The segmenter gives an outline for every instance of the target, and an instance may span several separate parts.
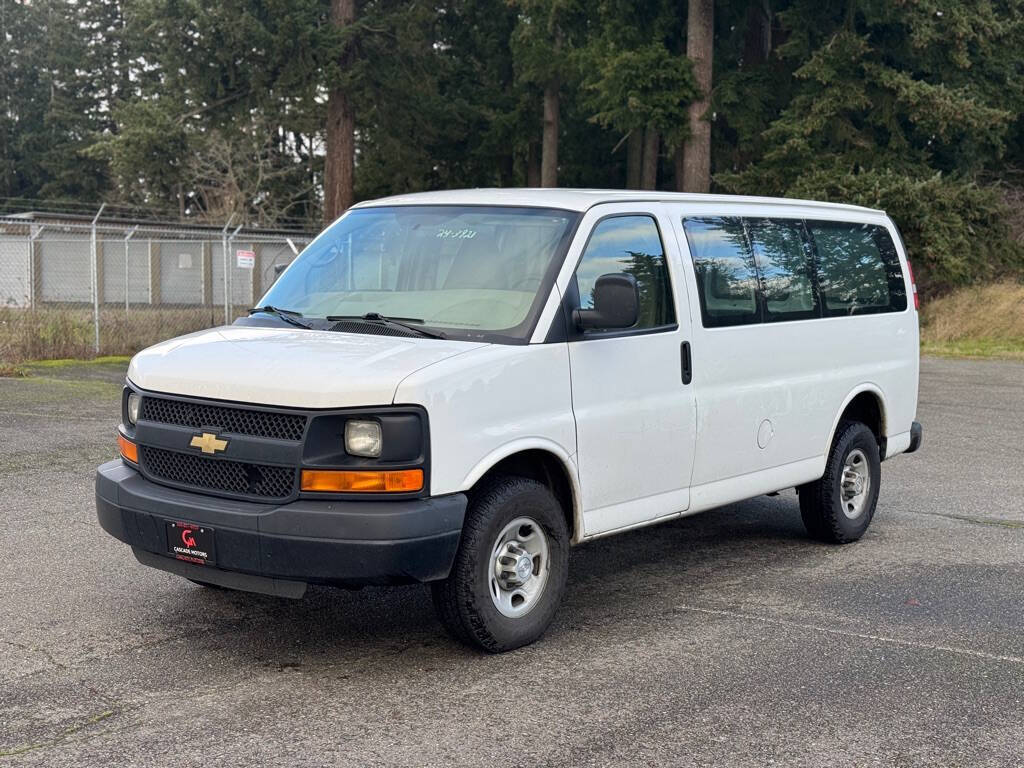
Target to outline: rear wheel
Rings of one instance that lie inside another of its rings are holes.
[[[446,628],[457,639],[496,653],[520,647],[538,639],[550,624],[564,593],[567,575],[569,540],[567,527],[561,507],[548,488],[536,481],[519,477],[504,477],[492,483],[476,496],[468,511],[459,547],[449,579],[432,584],[433,601],[439,617]]]
[[[843,422],[838,429],[826,462],[825,475],[819,480],[800,487],[800,510],[806,529],[813,538],[832,543],[843,544],[858,540],[867,529],[874,515],[880,486],[880,458],[878,444],[872,431],[861,422]]]

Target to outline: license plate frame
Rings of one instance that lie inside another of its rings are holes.
[[[168,554],[182,561],[203,565],[212,565],[216,563],[215,533],[214,529],[205,525],[176,520],[166,520],[165,524]]]

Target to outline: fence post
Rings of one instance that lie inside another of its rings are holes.
[[[214,306],[212,284],[212,243],[207,239],[201,243],[202,299],[202,306]]]
[[[224,294],[224,303],[225,325],[229,324],[230,302],[229,268],[228,247],[228,230],[234,218],[234,214],[232,213],[222,231],[223,282]]]
[[[100,348],[99,299],[100,295],[99,284],[99,268],[97,242],[97,222],[105,207],[105,203],[102,203],[93,220],[92,219],[90,240],[91,244],[92,268],[92,289],[94,336],[94,353],[99,356]]]
[[[37,240],[45,228],[45,224],[37,226],[31,223],[29,231],[29,273],[30,295],[30,308],[35,309],[42,303],[43,292],[42,287],[42,260],[41,248]]]
[[[231,234],[228,239],[228,248],[229,250],[233,249],[233,242],[238,233],[242,229],[243,225],[239,225]],[[230,324],[231,320],[230,315],[226,319],[226,324]],[[234,261],[229,259],[229,269]],[[231,296],[231,300],[230,304],[233,304],[233,296]],[[233,281],[228,281],[229,286]],[[227,272],[225,277],[227,281]]]
[[[129,242],[138,229],[138,225],[135,225],[126,235],[124,241],[125,248],[124,259],[124,285],[125,309],[126,315],[129,311],[129,253],[130,249]]]
[[[255,307],[262,296],[263,292],[262,268],[263,256],[263,250],[262,243],[254,241],[251,246],[254,256],[254,265],[251,273],[250,288],[250,306]]]
[[[162,272],[161,264],[162,256],[162,252],[160,242],[154,243],[151,236],[148,240],[148,289],[149,305],[154,306],[160,304],[162,300],[161,294]]]

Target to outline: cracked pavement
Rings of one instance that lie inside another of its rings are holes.
[[[128,548],[104,534],[94,520],[93,467],[113,456],[121,368],[111,366],[39,372],[40,379],[0,379],[0,486],[5,504],[0,521],[0,585],[0,766],[182,765],[284,766],[561,765],[1024,766],[1024,398],[1022,364],[925,359],[922,364],[919,417],[925,428],[922,451],[885,463],[877,516],[862,542],[841,548],[806,539],[792,490],[588,544],[573,552],[567,600],[548,635],[532,647],[492,658],[449,641],[434,618],[425,588],[312,589],[302,602],[211,590],[137,564]]]

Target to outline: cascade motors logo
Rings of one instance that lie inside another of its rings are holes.
[[[209,540],[209,533],[206,529],[193,525],[182,523],[169,523],[172,531],[171,540],[171,552],[180,559],[206,561],[211,559],[207,544],[201,543],[204,533]]]

